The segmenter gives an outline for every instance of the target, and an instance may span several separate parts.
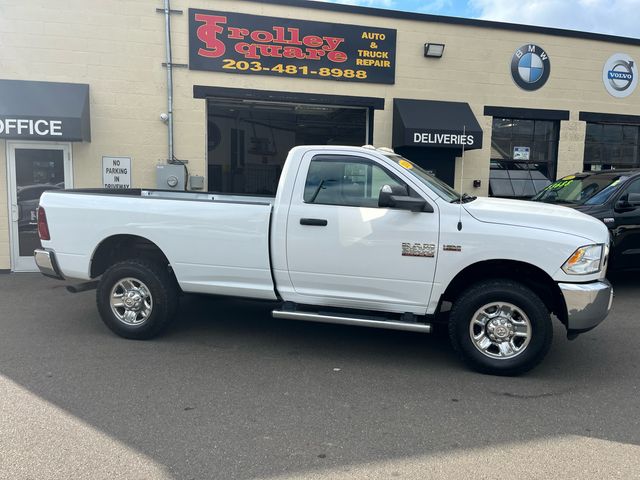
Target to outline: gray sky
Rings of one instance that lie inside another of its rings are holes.
[[[631,37],[640,38],[640,0],[318,0],[339,3],[454,16],[536,25]]]

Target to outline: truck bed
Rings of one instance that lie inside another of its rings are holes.
[[[61,190],[65,193],[74,193],[92,195],[110,195],[140,197],[148,197],[178,200],[205,201],[211,201],[231,203],[238,203],[273,204],[275,197],[271,196],[266,196],[238,194],[227,194],[216,192],[171,191],[169,190],[144,189],[137,188],[125,189],[109,189],[87,188],[85,189],[73,189]]]
[[[60,266],[66,278],[91,279],[91,260],[95,251],[106,240],[117,235],[139,236],[153,242],[165,253],[182,289],[186,292],[233,295],[269,299],[276,299],[271,272],[269,252],[269,232],[273,197],[229,195],[214,193],[182,192],[136,189],[117,190],[109,189],[78,189],[45,192],[40,200],[50,225],[51,241],[43,241],[43,248],[55,245]]]

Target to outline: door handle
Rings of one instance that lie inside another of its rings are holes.
[[[328,222],[326,219],[306,218],[301,218],[300,220],[300,224],[302,225],[317,226],[327,226]]]
[[[14,222],[18,222],[19,220],[20,215],[19,214],[19,209],[18,205],[12,204],[11,207],[12,221]]]

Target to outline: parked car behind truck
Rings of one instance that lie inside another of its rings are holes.
[[[640,269],[640,170],[608,170],[597,172],[587,172],[566,176],[550,185],[532,199],[536,201],[567,206],[586,214],[590,215],[604,223],[611,233],[611,248],[609,270]]]
[[[43,193],[38,219],[43,248],[34,253],[41,272],[55,278],[97,280],[97,306],[104,323],[125,338],[146,339],[159,334],[175,314],[179,291],[258,298],[275,302],[274,318],[335,323],[429,333],[433,322],[446,322],[453,347],[470,367],[486,373],[510,375],[527,371],[539,363],[550,348],[553,332],[550,313],[555,313],[571,337],[596,327],[606,316],[611,306],[612,288],[605,278],[609,235],[603,223],[572,209],[520,201],[463,196],[404,158],[386,149],[328,146],[309,146],[292,148],[284,167],[275,198],[186,192],[81,190]],[[443,305],[452,303],[451,311],[445,314]]]

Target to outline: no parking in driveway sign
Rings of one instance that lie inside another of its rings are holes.
[[[102,156],[102,168],[103,184],[104,188],[123,189],[131,188],[131,157],[114,157]]]

